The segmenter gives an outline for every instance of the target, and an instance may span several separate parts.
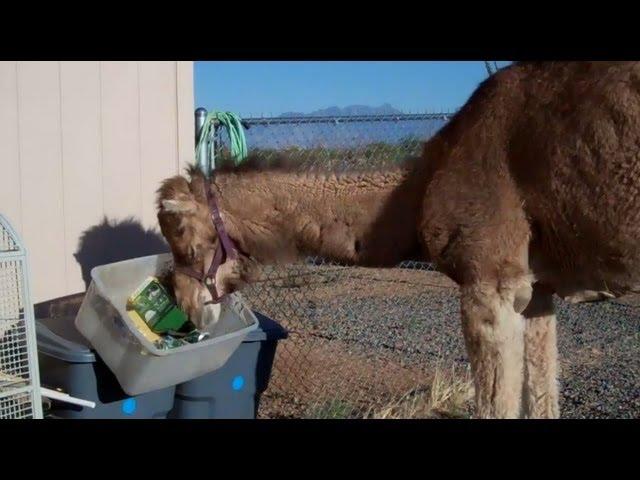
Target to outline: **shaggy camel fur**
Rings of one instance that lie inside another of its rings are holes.
[[[445,127],[425,144],[421,160],[394,171],[327,174],[268,169],[223,170],[215,173],[210,181],[192,171],[190,180],[179,176],[165,181],[158,194],[159,222],[177,263],[205,271],[218,244],[203,192],[209,185],[218,199],[226,227],[239,250],[239,259],[224,265],[214,280],[222,291],[232,291],[251,281],[254,262],[287,261],[313,253],[346,263],[370,266],[390,266],[407,257],[428,259],[460,285],[462,328],[475,382],[477,416],[484,418],[558,418],[556,322],[552,294],[573,302],[605,300],[640,288],[640,62],[527,62],[512,65],[485,81]],[[178,302],[192,315],[197,315],[208,296],[207,288],[192,278],[175,272],[173,282]]]

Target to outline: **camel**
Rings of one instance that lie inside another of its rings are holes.
[[[399,168],[341,173],[301,171],[284,166],[261,169],[253,166],[215,170],[209,179],[193,168],[187,178],[181,175],[165,180],[158,191],[158,221],[177,265],[171,279],[178,303],[194,317],[206,303],[253,282],[256,264],[286,262],[311,254],[352,265],[390,267],[406,257],[428,260],[459,285],[462,331],[474,379],[476,414],[479,418],[556,418],[560,417],[556,328],[553,294],[569,302],[602,301],[640,290],[640,90],[640,62],[518,62],[485,80],[448,124],[424,144],[421,157]],[[215,199],[220,219],[213,222],[207,198]],[[220,267],[210,275],[215,254]],[[216,253],[230,250],[222,244],[233,244],[231,255]]]

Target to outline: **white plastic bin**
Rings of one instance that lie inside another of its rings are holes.
[[[220,305],[219,319],[211,332],[211,337],[200,342],[168,350],[159,350],[135,328],[126,311],[127,297],[149,276],[158,276],[171,266],[172,259],[170,253],[139,258],[96,267],[91,272],[92,280],[75,320],[76,329],[88,340],[117,378],[123,390],[130,395],[138,395],[184,382],[221,368],[250,332],[256,329],[260,323],[238,294],[228,295]]]

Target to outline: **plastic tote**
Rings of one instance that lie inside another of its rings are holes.
[[[158,349],[136,329],[126,310],[127,297],[149,276],[160,276],[171,266],[172,258],[169,253],[138,258],[96,267],[91,270],[91,283],[75,320],[76,329],[87,339],[116,377],[122,388],[128,395],[137,395],[185,382],[220,368],[240,345],[247,335],[258,327],[259,323],[255,315],[244,303],[239,294],[228,295],[219,306],[218,319],[209,338],[197,343],[166,350]]]

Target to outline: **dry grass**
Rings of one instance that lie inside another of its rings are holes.
[[[454,368],[446,370],[440,364],[436,368],[433,378],[429,386],[411,390],[398,399],[383,407],[372,411],[368,414],[367,418],[379,419],[452,418],[470,418],[473,395],[474,390],[471,376],[468,370],[462,372]]]
[[[260,410],[261,417],[281,417],[299,416],[307,418],[363,418],[368,411],[376,406],[381,407],[416,385],[430,385],[433,374],[422,365],[402,365],[392,359],[379,355],[369,355],[356,349],[355,345],[336,339],[319,338],[305,332],[302,336],[296,333],[290,333],[290,337],[278,347],[269,388],[262,400]]]

